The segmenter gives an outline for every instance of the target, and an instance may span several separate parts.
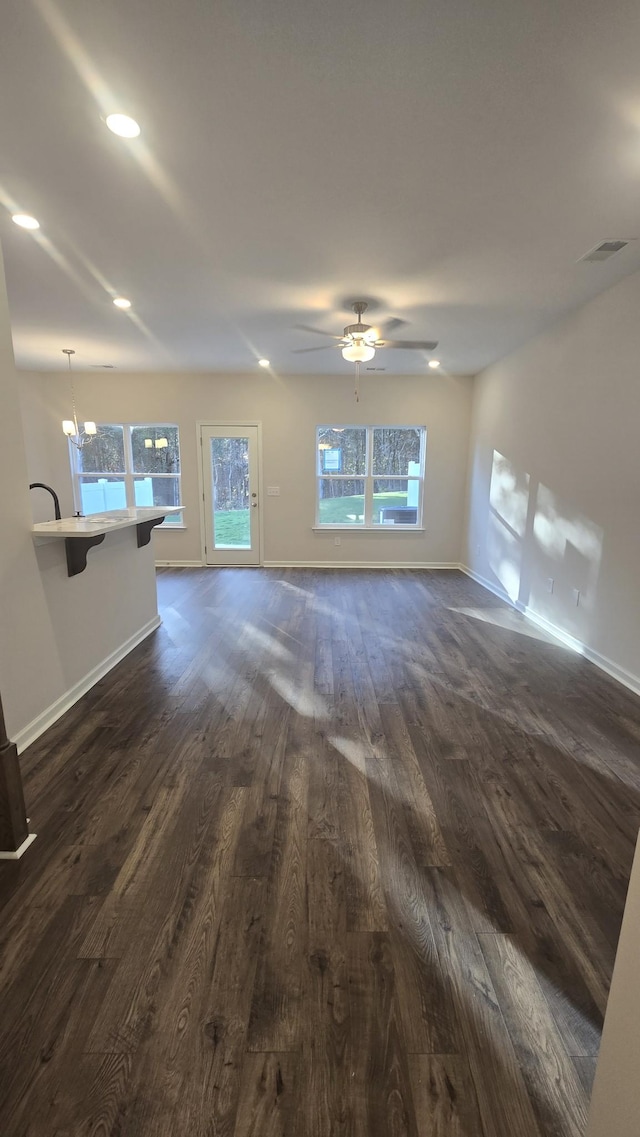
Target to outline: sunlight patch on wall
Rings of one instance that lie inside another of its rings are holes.
[[[580,590],[579,606],[575,610],[575,618],[569,621],[573,626],[584,622],[581,617],[594,606],[602,556],[604,532],[602,528],[580,513],[570,513],[566,506],[561,505],[556,494],[546,486],[540,484],[538,489],[535,515],[533,523],[533,535],[543,555],[549,558],[550,565],[549,569],[550,575],[556,576],[556,569],[552,566],[562,566],[562,582],[565,589]],[[540,592],[536,599],[536,611],[550,608],[549,597]]]
[[[491,507],[515,535],[521,538],[525,536],[529,493],[529,475],[518,471],[508,458],[494,449],[489,497]]]
[[[549,555],[557,557],[564,556],[567,544],[572,545],[588,560],[593,563],[599,563],[602,549],[603,530],[584,516],[577,514],[571,517],[558,506],[556,495],[548,488],[541,483],[538,490],[536,512],[534,522],[534,534],[538,542]]]
[[[488,560],[492,571],[511,600],[515,602],[519,597],[522,560],[522,542],[525,536],[529,501],[529,475],[521,472],[503,455],[494,449],[489,496],[490,508],[487,539]]]

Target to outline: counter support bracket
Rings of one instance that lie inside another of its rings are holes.
[[[66,557],[69,577],[79,574],[85,570],[87,563],[87,555],[90,548],[103,542],[105,538],[105,534],[94,535],[65,538]]]
[[[139,548],[144,546],[150,543],[152,529],[157,526],[161,525],[165,520],[164,515],[147,521],[141,522],[137,524],[137,544]]]

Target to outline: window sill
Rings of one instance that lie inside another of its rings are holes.
[[[186,525],[170,524],[163,524],[157,527],[158,530],[167,532],[170,531],[186,530],[188,528]]]
[[[373,526],[357,525],[331,525],[313,526],[311,531],[320,532],[349,532],[360,533],[364,532],[368,533],[375,532],[425,532],[425,526],[393,524],[388,525],[377,525]]]

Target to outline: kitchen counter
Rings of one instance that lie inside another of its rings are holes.
[[[167,515],[182,512],[183,507],[135,507],[82,517],[65,518],[48,522],[33,524],[32,533],[37,544],[38,539],[65,539],[68,576],[75,576],[84,571],[87,566],[87,553],[92,547],[102,543],[108,533],[135,526],[137,533],[137,544],[139,548],[149,544],[152,530],[155,526],[160,525]]]
[[[159,524],[165,516],[182,512],[184,507],[180,506],[144,507],[110,511],[102,514],[83,517],[74,517],[34,524],[31,533],[40,537],[68,538],[93,536],[156,520]]]

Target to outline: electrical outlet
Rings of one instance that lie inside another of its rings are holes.
[[[554,578],[547,578],[547,589],[548,593],[553,593],[554,589]]]
[[[267,486],[267,496],[280,496],[280,486]]]
[[[334,546],[340,546],[341,544],[341,537],[339,536],[335,536],[334,539]]]
[[[575,606],[579,606],[580,602],[581,593],[579,589],[575,588],[572,591],[573,598]]]

